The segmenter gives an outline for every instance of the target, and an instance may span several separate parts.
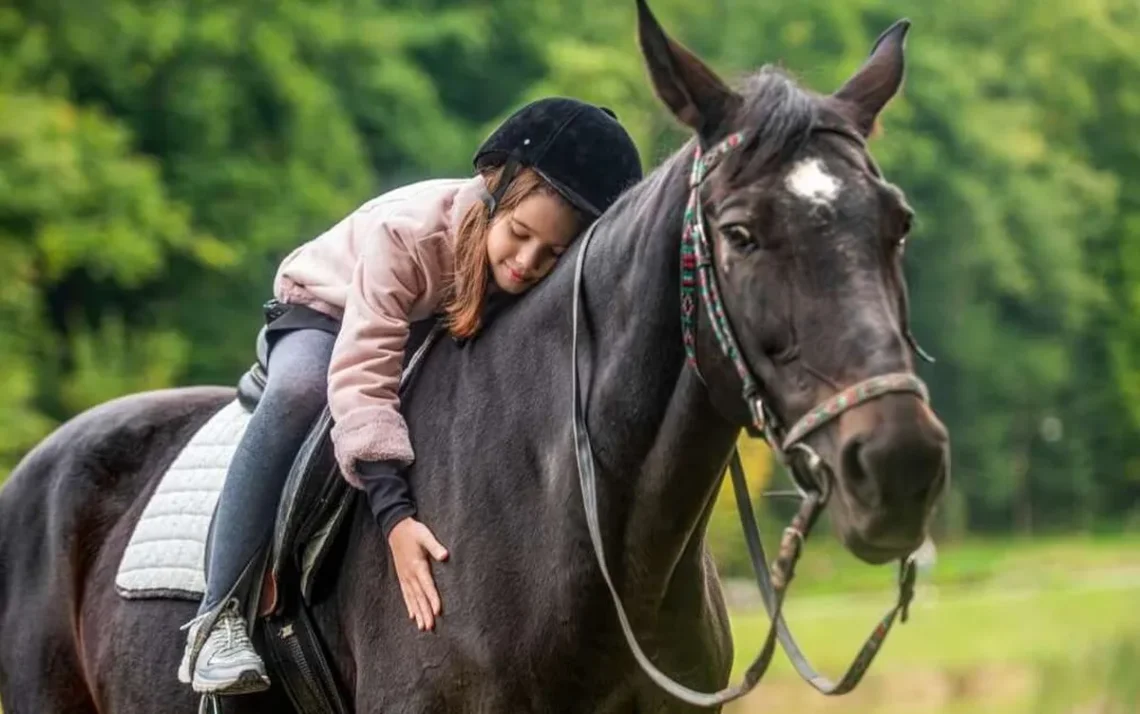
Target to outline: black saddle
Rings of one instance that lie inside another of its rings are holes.
[[[343,688],[328,663],[327,648],[313,624],[309,612],[314,594],[314,584],[359,493],[341,477],[330,438],[332,420],[327,405],[310,429],[294,461],[278,509],[271,549],[265,556],[266,567],[253,569],[238,590],[246,601],[245,611],[265,627],[255,628],[255,636],[274,680],[284,687],[299,714],[347,714],[352,710]],[[428,351],[445,330],[433,319],[412,324],[399,391],[404,395]],[[264,327],[256,339],[256,362],[240,379],[237,386],[239,403],[249,412],[256,408],[268,379],[268,344]]]

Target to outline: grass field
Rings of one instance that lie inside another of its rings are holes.
[[[846,714],[1140,714],[1140,541],[1133,539],[1069,539],[1031,542],[967,544],[945,550],[920,587],[908,624],[896,626],[863,684],[851,694],[829,700],[799,680],[784,656],[779,655],[768,677],[750,697],[727,710],[732,714],[842,712]],[[790,599],[786,607],[792,630],[819,670],[838,678],[892,599],[890,571],[862,566],[826,545],[820,549],[814,575],[835,566],[830,582],[794,583],[808,594]],[[737,603],[733,618],[738,675],[758,649],[768,626],[764,613]],[[847,592],[825,592],[829,584]]]

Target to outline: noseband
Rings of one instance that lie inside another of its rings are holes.
[[[915,584],[915,565],[913,555],[900,562],[898,601],[874,630],[838,684],[819,674],[805,658],[782,617],[782,604],[804,544],[829,495],[830,474],[827,466],[805,439],[851,409],[890,393],[910,393],[927,402],[929,398],[926,385],[910,371],[876,375],[845,388],[811,410],[786,430],[769,408],[754,374],[744,358],[725,311],[715,273],[712,245],[705,227],[700,190],[703,181],[726,154],[741,144],[747,134],[738,131],[715,145],[704,156],[697,146],[689,182],[690,194],[684,217],[681,245],[681,307],[682,333],[687,362],[703,382],[696,357],[697,302],[704,303],[719,348],[731,362],[742,385],[741,395],[750,412],[750,428],[763,435],[773,453],[794,479],[803,502],[781,540],[779,553],[769,569],[756,522],[739,454],[734,448],[730,463],[735,498],[754,570],[771,623],[765,642],[741,683],[714,693],[697,692],[672,680],[653,664],[638,644],[606,564],[598,518],[595,461],[585,420],[578,366],[578,318],[584,260],[595,226],[584,235],[576,264],[573,296],[572,379],[574,441],[587,523],[599,567],[614,602],[619,622],[633,655],[647,675],[666,691],[691,705],[713,707],[740,698],[752,690],[767,670],[778,640],[803,679],[824,695],[841,695],[854,689],[869,667],[899,614],[905,623]],[[864,146],[862,138],[842,128],[821,126],[814,130],[834,132]],[[907,342],[921,354],[907,330]]]

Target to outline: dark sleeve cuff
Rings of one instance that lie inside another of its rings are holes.
[[[356,461],[356,467],[371,510],[378,525],[382,528],[386,539],[395,525],[405,518],[415,516],[416,510],[401,462],[395,461]]]
[[[376,516],[377,521],[381,528],[386,540],[389,537],[392,530],[396,525],[406,518],[413,517],[416,515],[416,508],[411,502],[398,504],[387,509]]]

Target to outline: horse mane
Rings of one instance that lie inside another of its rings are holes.
[[[744,100],[733,123],[748,131],[745,144],[725,157],[725,172],[733,179],[741,173],[753,177],[774,169],[790,160],[806,143],[819,122],[820,102],[815,94],[801,87],[793,77],[781,68],[767,64],[759,70],[746,76],[737,90]]]

